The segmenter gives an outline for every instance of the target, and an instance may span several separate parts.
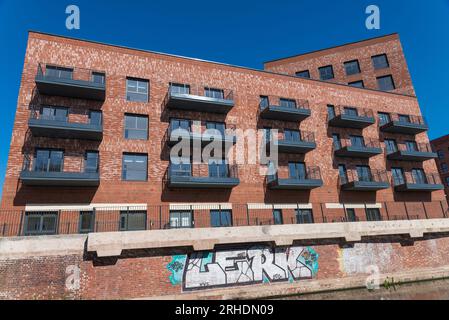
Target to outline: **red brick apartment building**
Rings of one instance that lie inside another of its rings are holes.
[[[427,134],[428,126],[422,116],[397,34],[390,35],[266,63],[265,71],[35,32],[30,32],[26,53],[3,192],[0,231],[4,236],[55,234],[88,234],[87,251],[96,251],[98,257],[121,255],[123,250],[193,246],[194,250],[213,250],[216,244],[274,242],[278,245],[291,245],[295,240],[314,241],[317,246],[322,239],[339,238],[357,242],[366,236],[385,236],[422,238],[424,234],[446,230],[439,224],[447,215],[447,203]],[[237,147],[241,139],[232,135],[237,130],[278,130],[279,169],[275,175],[265,176],[259,174],[260,163],[240,165],[223,162],[170,164],[170,150],[175,146],[170,136],[177,127],[189,130],[188,138],[205,148],[210,140],[204,130],[213,128],[221,132],[221,140]],[[93,289],[97,280],[111,281],[105,270],[123,270],[131,283],[116,282],[117,291],[104,290],[108,297],[137,297],[180,293],[173,285],[177,283],[179,258],[171,252],[144,254],[141,259],[125,259],[112,266],[97,267],[85,261],[82,254],[39,262],[63,266],[62,261],[77,261],[90,282],[83,287],[82,297],[103,297]],[[330,262],[320,265],[319,279],[339,277],[346,272],[338,269],[341,253],[338,244],[321,243],[316,252],[307,251],[303,278],[310,279],[316,271],[308,259],[314,257]],[[432,267],[447,263],[441,255],[413,263],[414,256],[425,255],[428,242],[405,248],[393,240],[397,257],[385,264],[386,271],[405,270],[405,266]],[[182,292],[212,284],[225,285],[216,278],[201,281],[189,271],[185,274]],[[156,273],[157,281],[144,288],[139,267]],[[102,239],[102,231],[127,231],[133,230],[134,239],[125,232],[119,232],[114,239]],[[444,238],[436,246],[448,247]],[[62,292],[46,294],[61,297]],[[61,273],[58,279],[50,279],[61,284]],[[359,249],[362,255],[371,249]],[[134,230],[155,230],[141,233]]]
[[[438,156],[436,160],[441,179],[444,184],[445,188],[446,196],[448,196],[449,194],[449,139],[449,135],[444,136],[431,141],[431,145],[434,151]]]

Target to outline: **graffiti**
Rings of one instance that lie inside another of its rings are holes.
[[[303,279],[312,279],[318,271],[318,255],[311,247],[278,247],[274,248],[267,246],[255,246],[244,249],[236,250],[219,250],[212,252],[195,252],[189,255],[177,255],[172,257],[172,261],[166,267],[171,273],[169,280],[174,285],[181,284],[184,290],[194,290],[225,286],[230,286],[287,281],[291,282]]]

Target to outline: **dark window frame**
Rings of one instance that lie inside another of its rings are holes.
[[[335,79],[335,74],[332,65],[328,65],[326,66],[320,67],[318,68],[320,79],[320,80],[325,81]],[[326,71],[329,70],[330,70],[330,72]],[[322,72],[323,71],[325,72]],[[326,77],[323,77],[324,76]]]
[[[391,91],[396,89],[396,87],[393,76],[391,75],[386,75],[384,76],[376,77],[378,89],[381,91]],[[385,79],[391,79],[391,87],[388,88],[383,86],[384,84],[385,86],[385,82],[381,82]]]
[[[139,114],[125,113],[124,116],[124,139],[129,140],[148,140],[149,136],[149,116],[147,115]],[[130,118],[136,118],[135,122],[136,126],[133,128],[127,128],[127,120],[128,116]],[[146,125],[145,129],[138,129],[137,127],[137,123],[139,118],[141,119],[145,119],[146,121]],[[130,137],[130,133],[139,133],[143,134],[141,133],[145,132],[145,138],[139,137],[138,138],[139,135],[137,134],[136,137]]]
[[[374,70],[379,70],[386,69],[390,67],[390,63],[388,57],[386,53],[382,54],[380,54],[372,56],[371,59]],[[380,58],[380,57],[384,57],[385,59],[385,64],[382,64],[382,66],[379,66],[379,64],[376,64],[375,59]]]
[[[149,158],[147,153],[139,153],[123,152],[122,155],[122,173],[121,178],[122,176],[122,181],[133,182],[147,182],[148,180],[148,162]],[[125,179],[125,156],[142,156],[146,157],[145,175],[145,179]]]
[[[126,100],[130,102],[147,103],[149,102],[150,82],[148,79],[137,78],[133,77],[126,77]],[[129,88],[129,81],[136,81],[136,91],[130,91]],[[139,83],[145,83],[146,85],[146,92],[139,92]],[[133,96],[135,97],[142,96],[144,95],[147,97],[144,99],[130,98]]]
[[[346,75],[346,76],[350,76],[358,74],[362,73],[361,72],[360,64],[358,59],[353,59],[355,60],[352,60],[344,62],[344,67]],[[355,65],[353,64],[356,64],[356,68],[352,67]],[[355,70],[352,70],[353,69]],[[348,72],[349,71],[351,72]]]
[[[295,72],[295,76],[301,78],[309,79],[311,78],[310,74],[310,70],[306,69],[307,70],[303,70],[301,71]],[[306,75],[303,75],[304,74]]]

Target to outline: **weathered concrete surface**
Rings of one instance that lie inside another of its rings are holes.
[[[143,231],[98,233],[88,235],[87,251],[96,252],[99,257],[119,256],[123,250],[138,249],[161,248],[192,246],[197,251],[214,249],[214,245],[221,244],[256,243],[261,242],[275,242],[277,246],[292,245],[294,240],[329,239],[342,238],[349,242],[360,241],[363,236],[408,235],[412,238],[421,238],[426,233],[436,233],[449,232],[449,219],[433,219],[429,220],[391,221],[344,223],[311,224],[301,225],[257,226],[225,228],[180,229]]]

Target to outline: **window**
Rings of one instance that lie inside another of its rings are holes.
[[[386,54],[380,54],[382,55],[377,55],[372,57],[372,62],[374,69],[378,70],[381,69],[388,68],[389,66],[388,58],[387,58]]]
[[[125,114],[125,139],[136,140],[148,140],[148,116],[137,115]]]
[[[406,150],[409,151],[413,152],[414,151],[418,151],[417,143],[414,141],[407,141],[405,142],[406,148]]]
[[[224,178],[229,177],[228,166],[228,164],[226,160],[224,160],[210,159],[208,165],[209,177],[222,178]]]
[[[393,168],[391,169],[392,173],[393,182],[395,186],[404,184],[404,176],[403,169],[401,168]]]
[[[282,225],[283,223],[283,219],[282,210],[278,209],[274,209],[273,212],[273,220],[275,225]]]
[[[206,122],[206,130],[210,130],[210,133],[218,133],[214,131],[218,131],[223,137],[225,134],[225,123],[221,122]]]
[[[346,211],[346,217],[348,222],[356,222],[357,220],[357,218],[355,213],[355,209],[351,208],[347,208]]]
[[[448,165],[445,163],[441,163],[441,169],[442,173],[447,173],[448,171]]]
[[[92,125],[101,125],[102,123],[102,113],[101,111],[91,110],[89,112],[89,123]]]
[[[186,119],[171,119],[170,121],[171,131],[179,129],[185,130],[189,132],[191,131],[191,121]]]
[[[104,84],[105,82],[105,75],[104,73],[96,72],[92,72],[92,82],[95,83],[100,84]]]
[[[210,212],[211,226],[214,227],[228,227],[232,226],[232,214],[231,210],[211,210]]]
[[[280,107],[291,108],[296,108],[296,101],[293,99],[279,98]]]
[[[423,170],[424,169],[412,169],[412,173],[413,183],[418,184],[428,184],[426,176]]]
[[[25,223],[24,227],[25,231],[25,235],[38,235],[55,234],[57,230],[57,212],[30,212],[25,214]]]
[[[445,181],[446,179],[446,185],[449,186],[449,177],[446,177]]]
[[[382,125],[386,124],[390,122],[390,115],[388,113],[384,113],[380,112],[378,114],[379,120],[379,124]]]
[[[122,174],[122,179],[129,181],[147,181],[147,154],[135,154],[123,153]]]
[[[395,89],[395,85],[393,79],[391,75],[387,75],[387,76],[378,77],[377,80],[379,90],[386,91],[390,91]]]
[[[300,131],[296,130],[291,130],[285,129],[284,132],[284,140],[289,141],[301,141],[301,136]]]
[[[45,172],[62,172],[63,168],[64,152],[59,150],[38,149],[36,150],[34,166],[34,171]]]
[[[304,70],[302,71],[297,72],[294,74],[298,77],[303,78],[309,78],[310,80],[310,74],[309,70]]]
[[[332,105],[327,105],[327,109],[328,117],[329,119],[333,119],[336,116],[335,111],[335,107]]]
[[[177,158],[176,161],[172,161],[170,164],[170,175],[173,176],[179,176],[188,177],[192,175],[192,169],[190,161],[190,159],[186,158]]]
[[[363,80],[359,80],[361,81],[356,81],[348,83],[348,85],[353,87],[364,88],[364,84]]]
[[[344,65],[346,73],[346,75],[350,76],[351,75],[358,74],[361,72],[358,60],[352,60],[354,61],[345,62]]]
[[[341,149],[341,146],[340,135],[335,133],[333,135],[332,133],[333,145],[335,150],[337,150]]]
[[[193,227],[192,211],[170,211],[169,216],[170,214],[170,228],[189,228]]]
[[[211,98],[220,99],[224,99],[224,92],[222,89],[210,88],[206,87],[205,90],[205,96]]]
[[[381,218],[380,210],[377,208],[366,208],[366,217],[367,221],[382,221],[382,216]]]
[[[397,151],[397,148],[396,141],[392,139],[385,139],[384,141],[387,152],[388,153],[392,153]]]
[[[368,182],[372,181],[371,171],[369,166],[356,166],[357,175],[358,177],[358,181]]]
[[[445,155],[443,150],[438,150],[437,153],[439,159],[442,160],[445,158]]]
[[[298,180],[302,180],[306,179],[306,171],[305,164],[301,162],[289,162],[288,166],[289,170],[289,175],[290,179]]]
[[[170,83],[170,93],[175,94],[190,94],[190,85],[174,83]]]
[[[263,127],[264,135],[266,143],[269,143],[272,137],[271,130],[272,129],[268,127],[264,127],[264,129]]]
[[[127,88],[126,93],[127,99],[128,101],[139,102],[148,102],[148,89],[149,81],[147,80],[132,78],[127,78]]]
[[[40,113],[40,118],[43,120],[48,120],[66,122],[68,121],[68,108],[60,107],[45,106],[41,108]]]
[[[94,230],[94,222],[95,220],[93,211],[82,211],[80,212],[79,221],[79,232],[82,233],[86,233],[93,232]]]
[[[269,106],[269,97],[267,96],[260,96],[260,109],[262,110]]]
[[[299,224],[309,224],[314,223],[312,210],[308,209],[295,209],[296,223]]]
[[[89,173],[96,173],[98,172],[99,164],[99,153],[96,151],[87,151],[85,155],[84,161],[84,172]]]
[[[364,139],[363,136],[358,136],[352,135],[350,136],[351,146],[355,147],[359,147],[361,148],[365,147]]]
[[[348,116],[352,116],[356,117],[358,116],[358,112],[357,108],[353,107],[344,107],[344,114]]]
[[[54,66],[46,66],[46,76],[59,78],[64,79],[72,79],[73,75],[73,69],[71,68],[60,67]]]
[[[411,123],[410,116],[408,115],[399,114],[398,117],[398,121],[402,123]]]
[[[330,64],[329,66],[321,67],[319,69],[320,79],[323,80],[329,80],[334,78],[334,75],[333,68]]]
[[[338,166],[339,172],[339,176],[341,184],[344,184],[348,182],[346,167],[344,164],[339,164]]]
[[[125,210],[127,211],[120,211],[120,231],[131,231],[146,230],[146,211],[131,211]]]

